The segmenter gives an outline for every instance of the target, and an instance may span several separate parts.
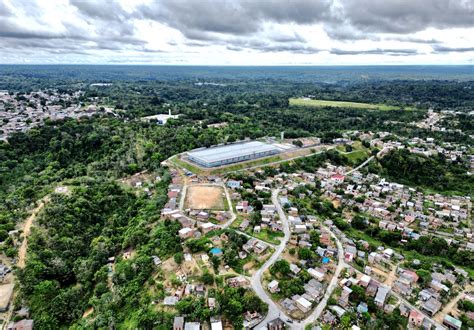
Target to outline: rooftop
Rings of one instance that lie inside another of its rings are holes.
[[[249,142],[239,143],[228,145],[219,146],[188,152],[189,156],[199,159],[205,162],[216,162],[228,159],[233,158],[241,157],[258,153],[273,151],[277,152],[281,150],[273,145],[257,141],[251,141]]]

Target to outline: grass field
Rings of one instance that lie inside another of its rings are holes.
[[[336,107],[353,108],[375,110],[381,110],[385,111],[390,110],[400,110],[402,107],[379,104],[375,104],[352,102],[338,101],[322,100],[318,100],[299,98],[290,98],[289,101],[290,105],[296,106],[319,107]],[[407,107],[406,110],[413,110]]]
[[[342,145],[336,147],[336,150],[342,154],[349,159],[352,163],[352,164],[356,164],[360,163],[370,157],[370,149],[366,148],[362,145],[360,141],[355,141],[352,146],[353,150],[354,151],[348,152],[345,151],[345,147]]]
[[[258,159],[250,161],[239,163],[238,163],[231,165],[225,166],[211,170],[210,173],[214,175],[221,174],[234,171],[242,170],[246,169],[250,167],[258,166],[262,166],[275,162],[282,160],[282,156],[276,155],[278,156],[272,156],[265,158]]]
[[[186,169],[189,171],[198,175],[204,172],[204,170],[203,170],[197,166],[195,166],[188,162],[179,159],[179,156],[173,156],[169,161],[178,166]]]

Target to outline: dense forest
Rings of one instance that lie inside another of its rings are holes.
[[[381,173],[394,181],[413,186],[419,186],[442,192],[449,192],[461,194],[472,194],[474,185],[474,177],[468,174],[469,169],[467,162],[458,161],[454,162],[446,159],[441,155],[429,157],[422,155],[410,153],[407,149],[392,151],[381,159],[380,162],[382,169]]]
[[[409,67],[397,73],[368,70],[371,79],[360,79],[362,72],[357,68],[347,68],[335,74],[323,69],[298,76],[302,68],[274,73],[268,69],[242,70],[229,68],[220,73],[211,68],[156,69],[117,67],[38,67],[21,67],[0,67],[0,89],[23,92],[51,88],[64,92],[85,91],[80,101],[87,105],[89,98],[99,98],[104,105],[114,107],[118,116],[102,115],[77,120],[47,121],[44,126],[12,135],[7,142],[0,141],[0,226],[1,249],[6,255],[13,258],[18,252],[13,239],[8,235],[40,199],[48,195],[50,200],[40,214],[28,243],[27,264],[23,270],[17,270],[20,290],[15,306],[28,305],[38,328],[84,327],[103,328],[151,328],[157,325],[169,330],[173,314],[153,308],[151,302],[164,296],[163,284],[150,276],[155,271],[151,256],[170,257],[183,250],[178,237],[179,224],[157,220],[167,199],[168,171],[159,164],[172,155],[194,148],[244,139],[279,135],[282,130],[288,138],[317,136],[327,143],[347,130],[372,131],[387,131],[409,137],[429,137],[473,146],[472,138],[458,132],[434,132],[408,125],[425,117],[427,108],[465,110],[474,107],[473,83],[460,68],[452,72],[452,80],[415,80]],[[444,192],[472,193],[473,176],[466,176],[466,164],[448,162],[440,157],[427,157],[409,154],[402,150],[386,155],[374,170],[396,181]],[[288,97],[311,95],[317,98],[413,106],[414,110],[377,111],[361,109],[329,108],[310,108],[289,106]],[[238,323],[245,308],[264,311],[255,296],[239,289],[225,289],[215,293],[224,314]],[[346,157],[334,151],[280,165],[280,171],[293,172],[297,170],[312,171],[327,161],[340,165],[351,164]],[[162,177],[155,185],[152,197],[134,193],[116,180],[144,170]],[[141,116],[168,112],[169,108],[181,117],[162,126],[138,120]],[[178,308],[198,319],[209,314],[200,300],[184,301]],[[316,198],[311,207],[322,215],[335,213],[333,205]],[[472,134],[471,119],[466,115],[452,126]],[[91,325],[81,318],[85,310],[92,307],[95,315]],[[61,184],[71,187],[71,194],[53,194],[54,188]],[[131,248],[137,253],[133,259],[125,260],[119,256]],[[106,261],[116,255],[115,271],[111,274]],[[94,87],[89,84],[100,81],[113,83],[107,87]],[[431,79],[443,77],[442,71],[424,74]],[[216,123],[227,123],[221,127],[211,127]],[[209,80],[216,84],[198,84]],[[226,256],[231,263],[236,256]],[[150,286],[155,288],[153,295],[149,293]],[[276,170],[267,168],[268,174]]]

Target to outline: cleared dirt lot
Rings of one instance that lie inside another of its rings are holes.
[[[187,188],[185,203],[185,209],[204,209],[223,210],[225,209],[224,200],[224,191],[222,187],[205,185],[194,185]]]

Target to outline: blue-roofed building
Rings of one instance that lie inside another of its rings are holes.
[[[446,315],[442,323],[448,327],[448,329],[457,330],[461,329],[462,325],[462,322],[459,320],[449,315]]]
[[[197,164],[207,168],[220,166],[269,156],[279,153],[281,149],[273,145],[257,141],[248,141],[250,142],[245,142],[199,149],[187,153],[188,159]]]
[[[227,184],[228,187],[233,189],[237,189],[241,187],[242,181],[232,180],[228,180],[226,184]]]

